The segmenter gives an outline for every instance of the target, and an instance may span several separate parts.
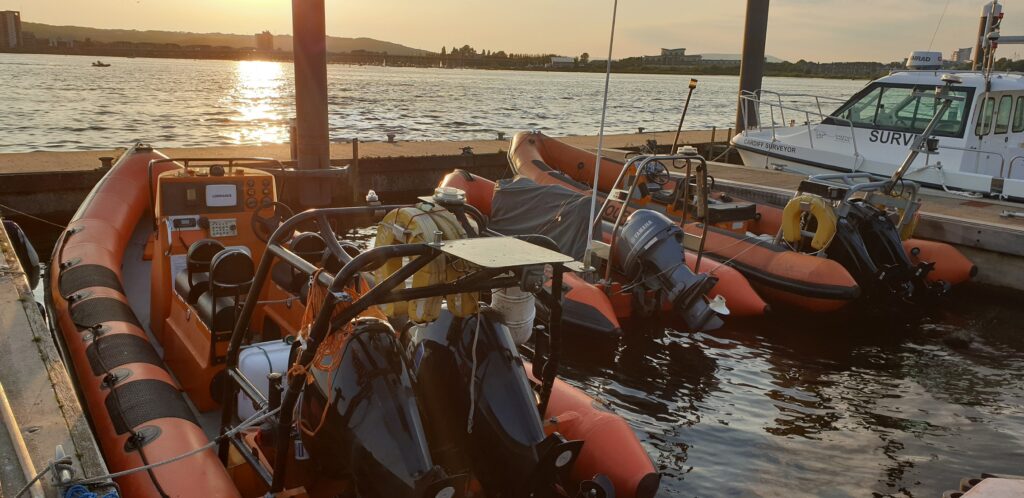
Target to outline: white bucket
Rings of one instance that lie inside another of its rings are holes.
[[[516,287],[495,290],[492,294],[491,307],[496,310],[502,315],[504,323],[508,328],[515,344],[520,345],[528,341],[531,336],[536,313],[535,302],[535,296]]]

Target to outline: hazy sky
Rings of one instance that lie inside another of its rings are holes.
[[[494,0],[327,0],[328,34],[353,37],[364,36],[435,51],[445,46],[469,44],[479,49],[532,53],[553,52],[570,56],[588,51],[593,58],[605,58],[612,0],[518,0],[510,3]],[[766,52],[788,60],[844,61],[861,60],[893,61],[904,58],[911,50],[928,48],[946,1],[942,0],[772,0]],[[0,0],[0,9],[20,10],[27,21],[97,27],[241,33],[246,34],[268,29],[276,33],[291,33],[290,0]],[[741,47],[745,0],[620,0],[614,58],[657,53],[660,47],[686,47],[689,53],[738,53]],[[957,47],[972,46],[983,0],[951,0],[932,48],[948,54]],[[1024,2],[1008,1],[1004,34],[1024,34]],[[998,54],[1008,58],[1024,52],[1024,47],[1003,46]]]

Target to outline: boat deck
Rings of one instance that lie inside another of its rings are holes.
[[[27,483],[27,477],[43,469],[54,459],[59,444],[66,454],[74,458],[75,478],[103,475],[107,472],[87,420],[77,399],[73,385],[13,251],[6,233],[0,225],[0,359],[0,411],[4,413],[0,420],[0,496],[13,496]],[[34,493],[27,493],[22,496],[52,496],[57,492],[49,487],[50,477],[46,476]]]

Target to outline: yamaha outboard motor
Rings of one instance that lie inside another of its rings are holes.
[[[315,382],[305,385],[298,418],[303,443],[316,470],[337,479],[351,479],[357,496],[387,498],[424,498],[462,496],[466,485],[463,477],[447,478],[441,468],[433,465],[422,426],[410,374],[401,355],[393,329],[385,321],[364,318],[356,321],[352,334],[338,351],[326,353],[319,363],[332,365],[325,369],[310,366]]]
[[[641,209],[633,212],[620,229],[616,238],[614,251],[619,268],[630,278],[643,278],[647,287],[653,290],[663,290],[690,330],[713,330],[722,326],[723,322],[708,305],[704,296],[717,282],[716,278],[704,274],[696,275],[684,264],[683,231],[663,214],[651,210]]]
[[[546,496],[555,484],[566,481],[583,443],[579,441],[565,441],[558,433],[545,437],[534,393],[511,335],[495,311],[485,308],[479,315],[457,319],[445,308],[436,322],[412,326],[406,334],[407,346],[417,380],[417,395],[424,418],[427,436],[436,461],[452,471],[473,471],[488,496],[516,497]]]
[[[851,274],[861,288],[866,289],[871,295],[901,303],[925,300],[945,293],[949,289],[947,284],[930,282],[925,278],[934,267],[934,263],[913,264],[906,255],[898,230],[885,212],[874,206],[854,198],[849,204],[850,208],[847,214],[839,219],[835,238],[827,250],[828,257],[841,263]]]

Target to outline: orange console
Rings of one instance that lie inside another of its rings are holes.
[[[227,344],[238,312],[252,282],[255,267],[265,248],[264,240],[276,222],[268,223],[265,212],[273,208],[277,200],[273,174],[253,168],[214,165],[209,167],[176,169],[160,174],[155,183],[155,236],[152,261],[151,323],[154,334],[164,349],[164,360],[201,412],[217,407]]]

